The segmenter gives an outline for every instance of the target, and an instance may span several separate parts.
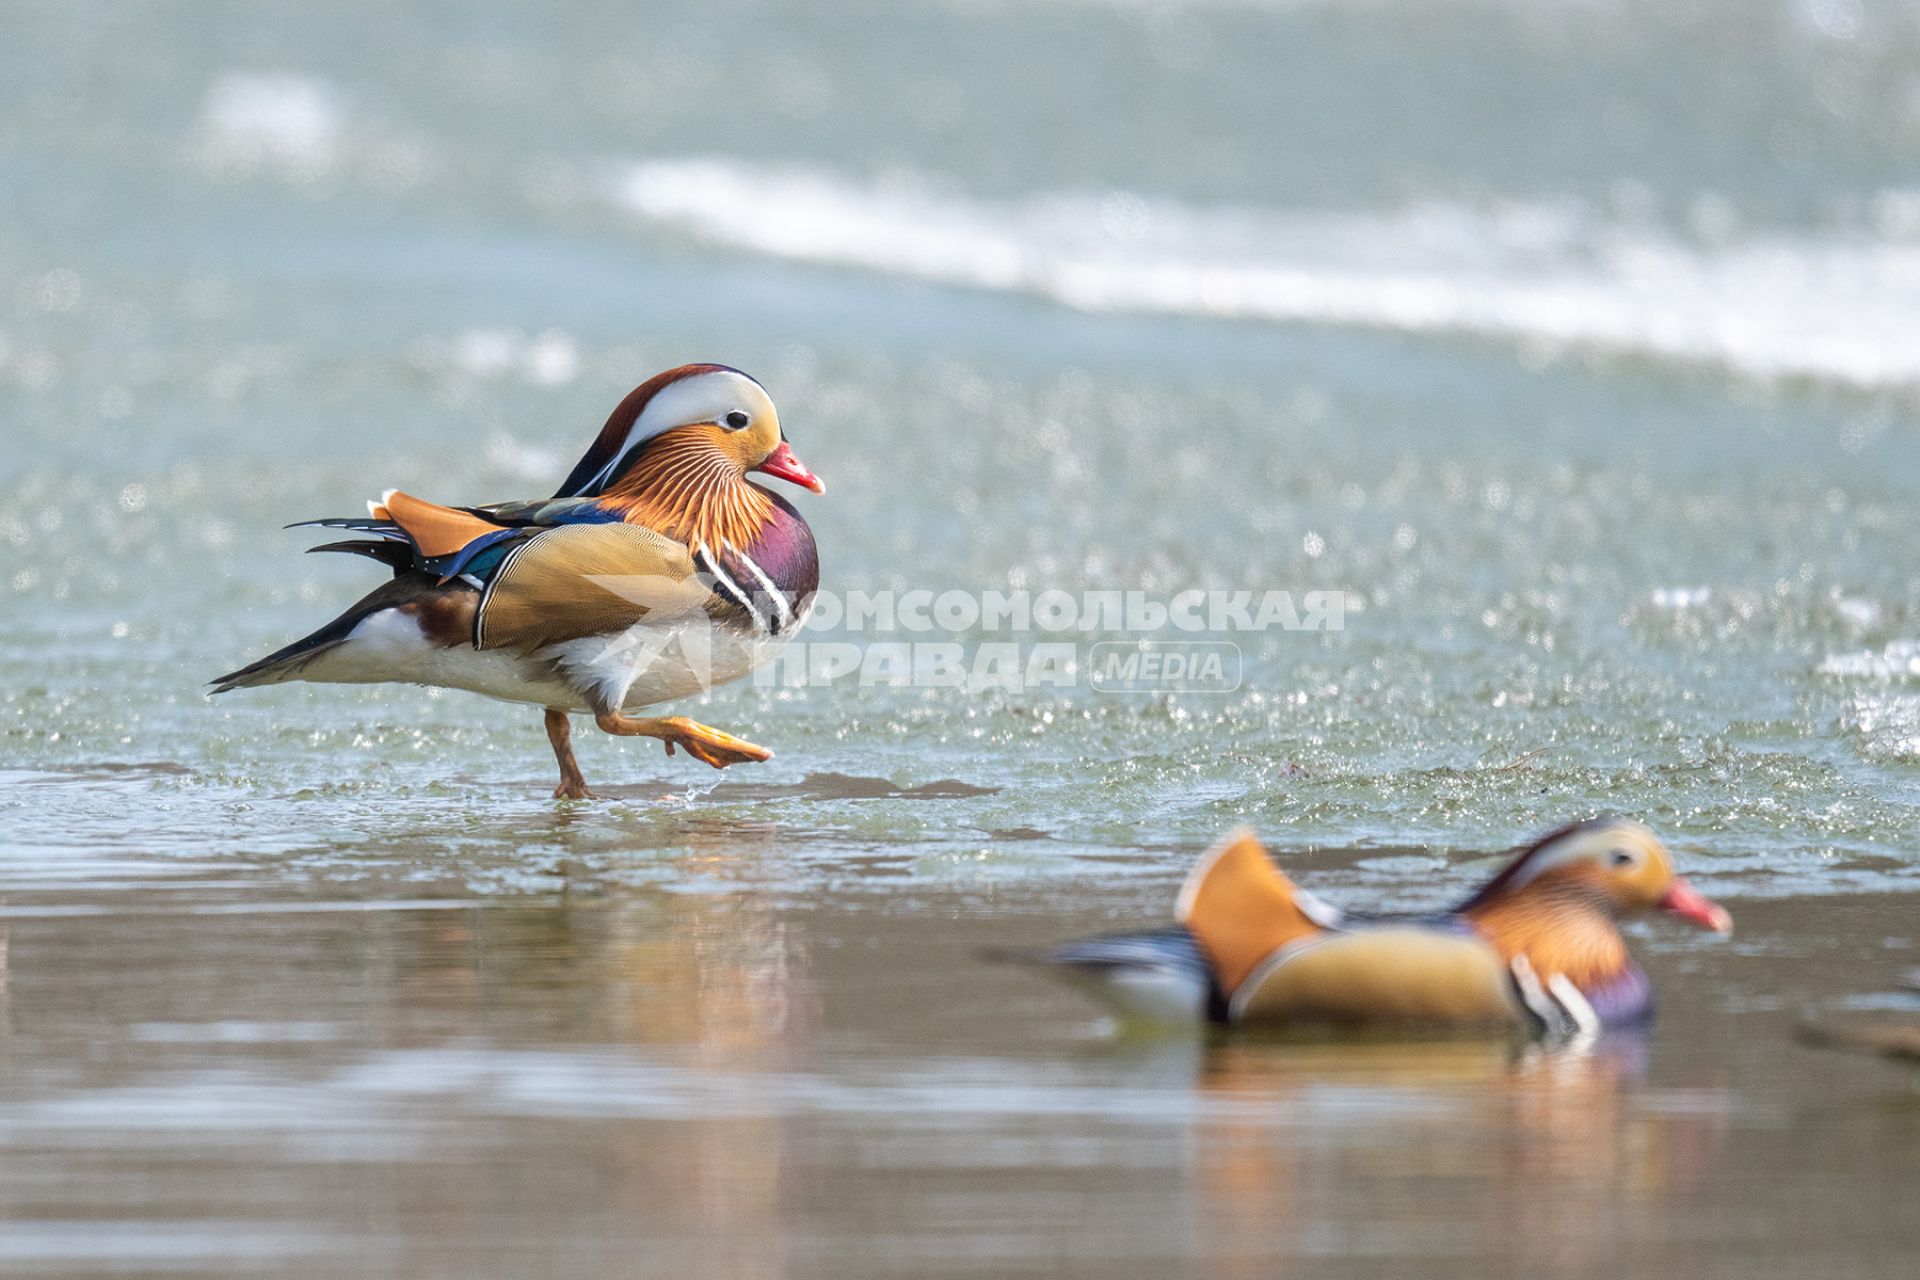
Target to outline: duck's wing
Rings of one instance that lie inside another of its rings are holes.
[[[1190,874],[1177,901],[1176,920],[1194,936],[1211,961],[1220,987],[1231,995],[1265,961],[1283,947],[1321,936],[1340,927],[1339,912],[1293,884],[1274,864],[1266,849],[1249,831],[1236,832],[1204,856]]]
[[[1191,932],[1179,925],[1157,931],[1092,937],[1045,948],[990,951],[989,958],[1043,966],[1126,1017],[1193,1023],[1205,1018],[1222,1019],[1226,1007],[1207,956]]]
[[[1231,1021],[1345,1025],[1375,1024],[1419,1024],[1460,1026],[1516,1026],[1532,1022],[1525,996],[1516,986],[1516,976],[1492,946],[1468,930],[1437,923],[1379,923],[1303,937],[1272,951],[1231,993],[1228,1010]]]
[[[566,499],[501,504],[483,508],[446,507],[390,490],[362,517],[307,522],[372,535],[369,539],[331,543],[314,550],[354,552],[388,563],[398,576],[424,574],[450,585],[457,582],[480,592],[472,628],[474,648],[529,652],[571,640],[621,634],[635,624],[691,617],[712,597],[686,545],[646,527],[625,523],[590,500]]]
[[[700,575],[686,545],[650,529],[626,523],[567,524],[533,531],[509,548],[486,581],[475,626],[475,647],[530,652],[573,640],[622,636],[638,624],[665,624],[701,615],[712,597],[711,585]]]
[[[446,507],[391,490],[362,517],[329,519],[305,523],[368,535],[312,548],[365,555],[392,568],[394,577],[324,627],[267,657],[215,680],[215,691],[295,679],[354,680],[404,678],[405,664],[370,651],[361,665],[340,662],[358,628],[388,614],[405,616],[384,638],[404,650],[503,649],[526,655],[575,639],[621,634],[635,623],[692,615],[711,597],[684,545],[648,529],[615,522],[592,504],[575,501],[505,504],[497,520],[487,510]],[[620,676],[631,679],[633,654],[595,643],[582,652],[539,653],[539,661],[573,683],[620,685]]]

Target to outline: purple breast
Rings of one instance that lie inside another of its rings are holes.
[[[1617,1027],[1643,1022],[1652,1016],[1653,1008],[1651,983],[1639,966],[1630,963],[1616,978],[1581,991],[1604,1026]]]
[[[730,549],[722,555],[722,564],[731,579],[748,595],[754,612],[769,630],[779,635],[796,626],[819,583],[819,563],[814,539],[808,524],[784,498],[769,492],[774,507],[771,516],[754,540],[744,549]]]

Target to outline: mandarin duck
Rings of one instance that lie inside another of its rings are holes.
[[[1249,832],[1236,834],[1202,858],[1179,893],[1175,926],[1155,932],[1090,938],[1027,956],[1050,964],[1127,1015],[1153,1018],[1291,1027],[1415,1024],[1580,1033],[1642,1021],[1652,1013],[1650,983],[1628,952],[1616,922],[1649,909],[1667,912],[1719,933],[1730,932],[1732,919],[1675,873],[1670,855],[1652,831],[1636,821],[1603,817],[1563,827],[1525,848],[1470,898],[1439,915],[1348,916],[1293,885]]]
[[[215,681],[213,692],[285,682],[404,682],[460,689],[545,708],[545,726],[561,775],[555,798],[590,797],[571,745],[570,714],[588,713],[606,734],[655,737],[714,767],[771,758],[768,750],[681,716],[633,718],[627,711],[679,698],[746,674],[769,659],[803,622],[819,580],[816,546],[808,524],[787,501],[746,478],[759,471],[822,494],[824,485],[789,448],[770,397],[757,380],[726,366],[694,363],[657,374],[625,397],[553,498],[468,507],[441,506],[394,490],[369,505],[369,516],[303,522],[368,535],[312,549],[362,554],[390,566],[394,576],[318,631]]]

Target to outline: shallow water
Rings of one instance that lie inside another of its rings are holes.
[[[853,1],[802,5],[321,6],[0,6],[0,910],[7,934],[0,1259],[8,1273],[561,1274],[1273,1274],[1736,1274],[1912,1274],[1919,1118],[1910,1073],[1791,1046],[1803,1012],[1900,1013],[1920,876],[1920,343],[1920,175],[1914,162],[1920,11],[1906,5],[1441,3],[955,3],[899,9]],[[1232,694],[727,687],[687,710],[779,753],[722,776],[646,745],[581,735],[596,805],[557,806],[538,716],[449,692],[290,687],[204,700],[201,683],[321,623],[375,580],[370,565],[305,557],[290,520],[354,511],[385,487],[469,502],[548,493],[618,397],[643,375],[688,359],[722,359],[762,378],[829,495],[800,495],[834,589],[1339,590],[1345,629],[1238,636],[1245,675]],[[1190,858],[1227,826],[1252,822],[1327,896],[1368,906],[1439,903],[1518,838],[1601,807],[1645,816],[1742,925],[1731,946],[1654,928],[1638,936],[1668,1011],[1651,1039],[1568,1058],[1476,1045],[1135,1044],[1035,976],[982,964],[975,949],[1161,920]]]

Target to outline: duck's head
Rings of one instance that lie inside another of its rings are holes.
[[[1657,910],[1715,932],[1728,933],[1733,925],[1729,913],[1699,893],[1674,870],[1671,854],[1649,827],[1632,820],[1608,817],[1576,823],[1551,833],[1528,847],[1465,905],[1469,911],[1519,897],[1586,900],[1617,918]]]
[[[736,469],[740,476],[757,471],[798,484],[817,494],[824,492],[824,483],[796,457],[786,441],[774,405],[762,385],[739,370],[715,364],[691,364],[662,372],[638,386],[616,407],[600,434],[555,497],[596,496],[608,492],[645,452],[669,442],[714,464]]]

